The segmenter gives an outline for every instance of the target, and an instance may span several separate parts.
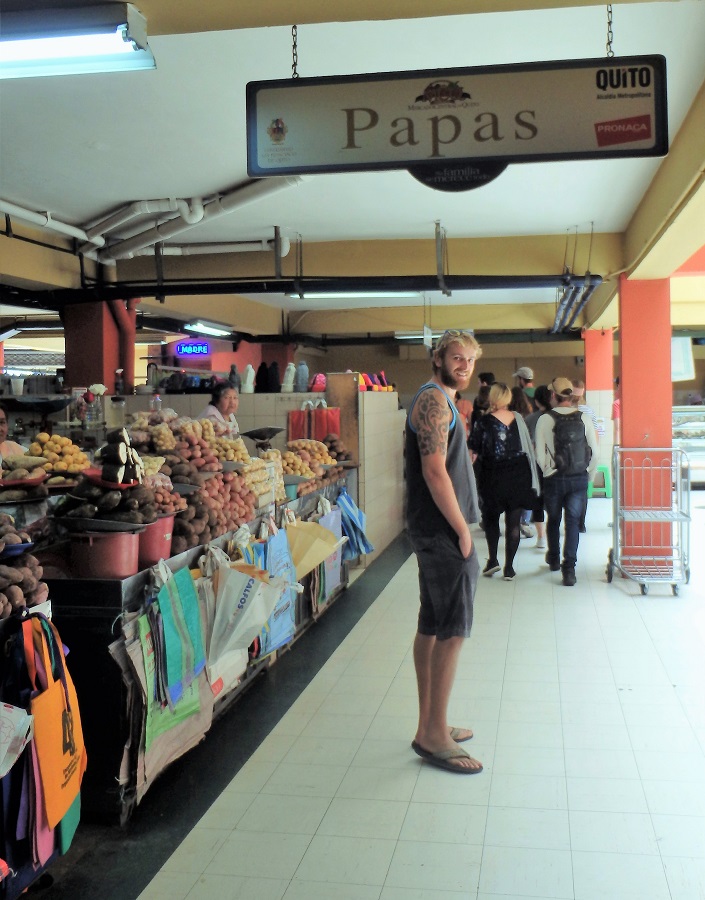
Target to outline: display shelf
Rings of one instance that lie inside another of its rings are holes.
[[[705,484],[705,406],[673,406],[672,411],[672,440],[673,446],[686,452],[691,473],[691,483]]]

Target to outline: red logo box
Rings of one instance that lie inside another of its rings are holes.
[[[647,114],[627,118],[595,123],[595,128],[597,143],[599,147],[614,145],[645,140],[652,138],[652,129],[651,116]]]

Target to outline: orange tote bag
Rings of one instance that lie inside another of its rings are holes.
[[[62,644],[56,628],[42,616],[33,615],[22,623],[26,662],[31,682],[35,690],[30,701],[30,711],[34,718],[34,738],[48,826],[55,829],[78,795],[87,760],[77,699],[73,683],[66,667]],[[43,664],[47,685],[44,690],[38,678],[35,651]]]

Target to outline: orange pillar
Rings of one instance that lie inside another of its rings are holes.
[[[585,330],[582,335],[584,343],[585,357],[585,377],[586,391],[613,391],[613,329],[601,329],[599,330]]]
[[[116,322],[105,302],[66,305],[61,312],[65,331],[66,381],[70,387],[86,387],[94,383],[103,383],[111,393],[114,388],[114,371],[121,366],[119,359],[119,336]]]
[[[658,513],[670,511],[672,504],[672,480],[671,461],[672,427],[671,420],[672,398],[671,361],[670,283],[668,279],[648,281],[630,281],[622,275],[620,279],[621,435],[622,448],[618,476],[622,509],[635,511],[637,522],[622,521],[622,554],[625,561],[634,559],[633,566],[646,572],[664,565],[663,557],[672,556],[673,524],[658,521]],[[654,522],[638,521],[638,515],[653,510]]]

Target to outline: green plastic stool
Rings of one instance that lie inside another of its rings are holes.
[[[611,472],[609,466],[603,465],[598,465],[596,471],[594,481],[589,482],[587,495],[589,499],[595,495],[601,495],[607,498],[612,498]],[[595,482],[600,474],[602,474],[603,485],[597,484]]]

